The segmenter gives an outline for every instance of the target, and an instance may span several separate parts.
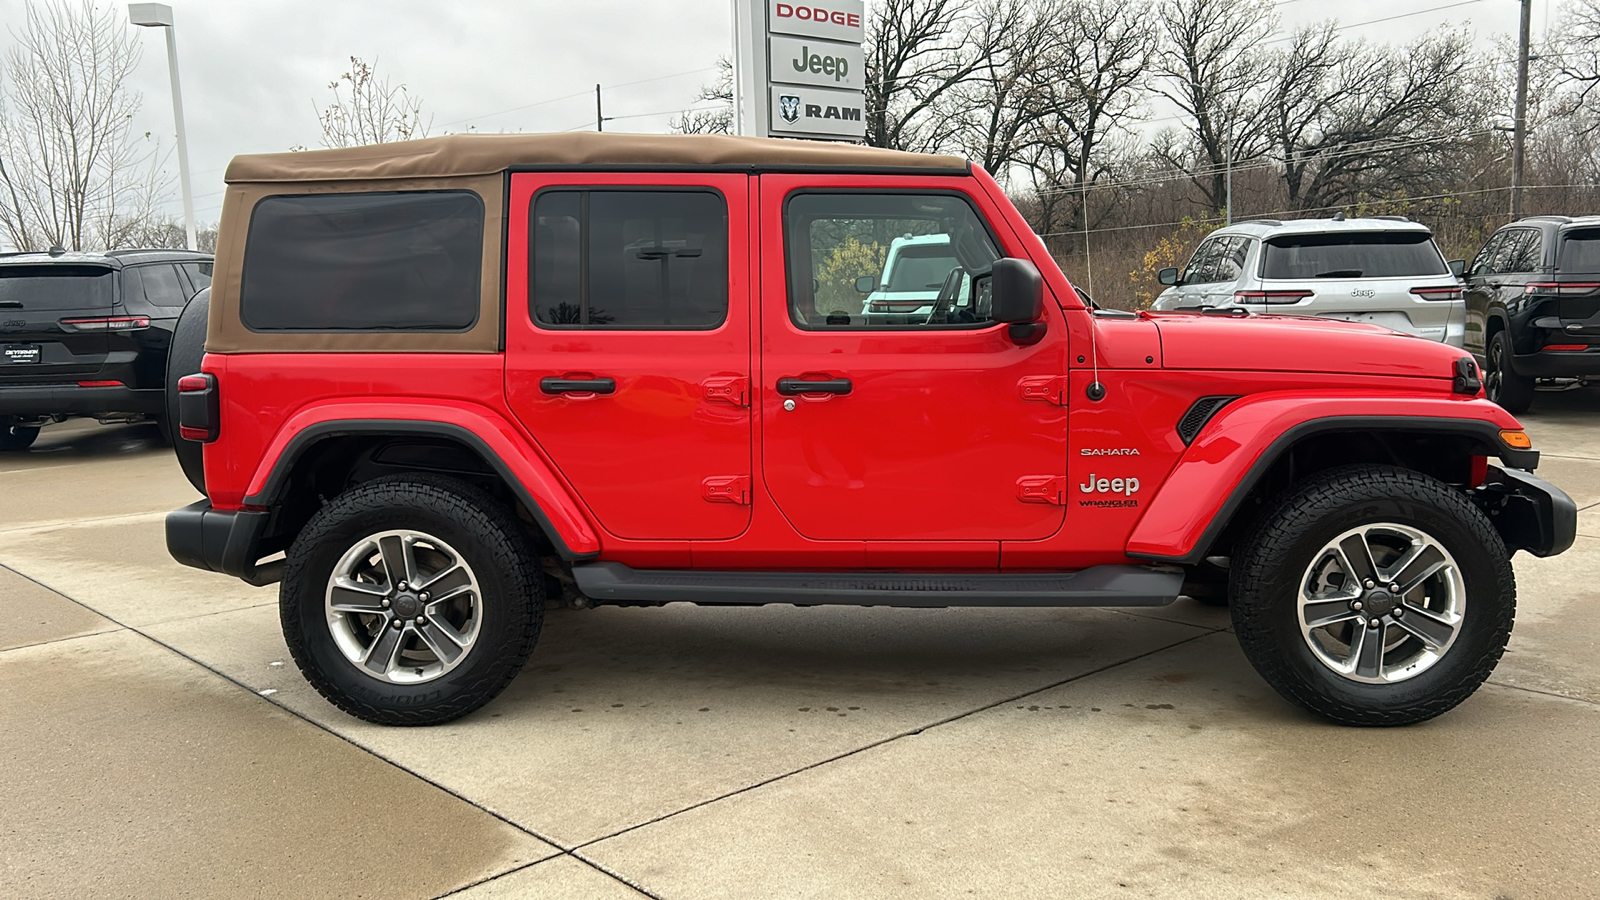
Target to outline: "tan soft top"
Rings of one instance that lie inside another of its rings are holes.
[[[406,179],[485,175],[525,166],[659,166],[697,168],[793,169],[810,167],[966,171],[969,164],[960,157],[907,152],[827,142],[720,135],[652,135],[577,133],[573,134],[457,135],[362,147],[235,156],[224,177],[228,183],[298,182]]]

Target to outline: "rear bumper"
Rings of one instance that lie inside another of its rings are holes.
[[[168,514],[165,523],[168,550],[175,560],[188,566],[238,577],[253,585],[262,586],[281,580],[283,565],[281,561],[258,565],[270,515],[268,511],[248,510],[215,510],[208,500],[202,500]]]
[[[1526,377],[1561,377],[1600,376],[1600,350],[1584,351],[1564,351],[1542,352],[1512,356],[1512,367],[1517,374]]]
[[[1516,469],[1492,467],[1484,485],[1473,492],[1473,499],[1489,516],[1510,552],[1525,550],[1537,557],[1553,556],[1570,548],[1576,539],[1577,505],[1565,492],[1530,473]]]
[[[108,387],[81,387],[75,384],[59,385],[0,385],[0,415],[20,416],[141,414],[154,416],[161,414],[164,404],[164,391],[160,389],[135,389],[124,386]]]

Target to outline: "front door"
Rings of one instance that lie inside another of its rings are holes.
[[[1063,523],[1067,438],[1064,386],[1066,334],[1058,306],[1046,299],[1047,332],[1040,342],[1023,346],[989,316],[984,293],[973,284],[1001,256],[1022,254],[988,223],[987,198],[950,189],[956,181],[934,177],[885,179],[851,178],[849,188],[829,189],[813,177],[767,175],[761,177],[762,256],[761,343],[762,463],[765,483],[780,511],[802,536],[822,540],[909,541],[987,541],[1040,539],[1055,533]],[[917,255],[888,277],[906,280],[911,263],[925,297],[896,309],[868,309],[868,297],[882,285],[895,248],[916,246]]]
[[[748,176],[711,174],[584,176],[525,173],[512,175],[508,238],[505,389],[509,406],[606,531],[621,538],[648,540],[727,539],[741,534],[749,523],[751,495],[750,328]]]

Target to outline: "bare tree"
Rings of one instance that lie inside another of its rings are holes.
[[[45,0],[27,4],[24,22],[0,68],[0,227],[10,244],[19,249],[117,247],[156,215],[166,184],[159,171],[161,156],[151,136],[134,133],[131,123],[143,99],[127,85],[141,55],[137,40],[114,4],[99,8],[92,0]]]
[[[1164,77],[1161,92],[1173,101],[1182,112],[1181,140],[1171,132],[1152,146],[1156,155],[1175,169],[1186,174],[1201,191],[1209,208],[1221,209],[1226,200],[1226,168],[1234,162],[1256,156],[1262,150],[1255,125],[1261,108],[1258,89],[1265,73],[1260,46],[1276,27],[1276,16],[1269,0],[1162,0],[1155,15],[1164,33],[1164,46],[1156,58],[1156,73]]]
[[[866,24],[866,141],[868,145],[911,150],[932,150],[946,145],[951,141],[953,124],[947,116],[939,115],[938,104],[976,71],[992,48],[969,40],[973,33],[994,35],[996,31],[977,28],[982,13],[967,10],[958,0],[881,0],[873,5]]]
[[[1037,136],[1038,106],[1033,75],[1048,51],[1052,30],[1050,18],[1034,0],[989,0],[980,8],[970,40],[985,50],[968,76],[949,91],[942,105],[956,147],[1004,183],[1010,180],[1012,168],[1021,163]]]
[[[1038,134],[1028,161],[1041,201],[1042,219],[1034,224],[1046,234],[1061,225],[1051,212],[1063,195],[1079,194],[1069,208],[1076,211],[1068,224],[1079,227],[1091,221],[1083,193],[1084,186],[1111,172],[1110,159],[1124,155],[1111,148],[1117,137],[1130,138],[1129,126],[1141,108],[1141,90],[1147,82],[1148,60],[1155,51],[1154,33],[1148,26],[1150,8],[1146,3],[1115,0],[1066,0],[1046,5],[1040,13],[1049,26],[1043,54],[1029,76]]]
[[[1460,171],[1461,148],[1487,132],[1488,110],[1467,66],[1473,58],[1471,37],[1463,31],[1431,34],[1400,48],[1354,42],[1341,45],[1330,23],[1298,32],[1291,48],[1276,60],[1269,133],[1280,161],[1290,208],[1311,210],[1408,189],[1429,193],[1450,183]]]
[[[376,58],[370,65],[359,57],[351,56],[349,70],[327,85],[334,94],[333,103],[317,108],[323,146],[331,148],[378,144],[427,137],[431,126],[431,118],[424,122],[420,99],[411,96],[405,84],[392,85],[388,77],[379,77]]]
[[[729,134],[733,133],[734,117],[733,102],[734,98],[732,61],[727,57],[720,57],[717,61],[718,77],[712,84],[701,85],[695,104],[709,103],[716,104],[710,107],[685,111],[670,123],[671,132],[685,134]]]

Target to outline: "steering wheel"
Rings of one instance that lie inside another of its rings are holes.
[[[947,321],[949,312],[958,297],[964,279],[965,273],[962,268],[958,267],[951,270],[943,282],[929,312],[924,324],[941,324]]]

